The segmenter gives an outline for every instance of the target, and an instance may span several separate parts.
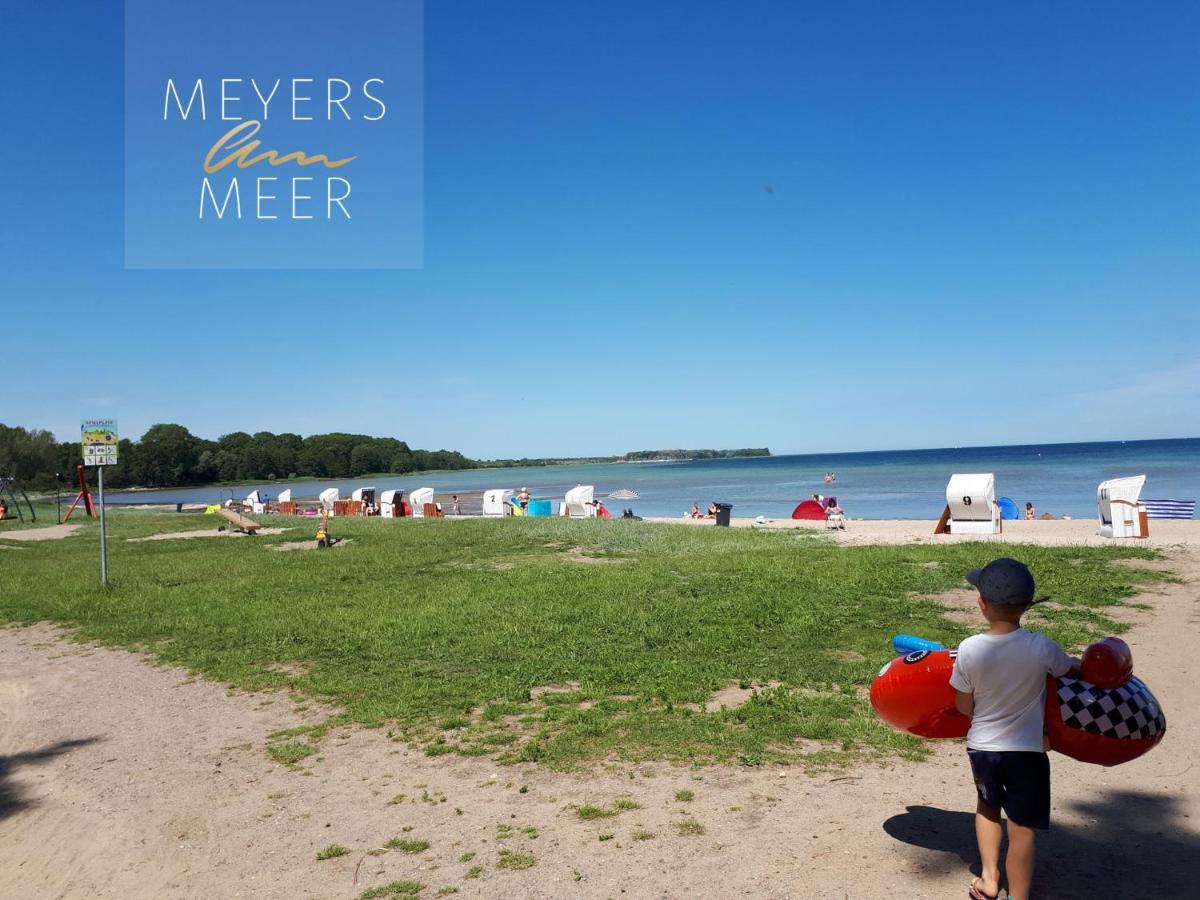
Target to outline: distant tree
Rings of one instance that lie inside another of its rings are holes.
[[[155,424],[145,433],[140,442],[139,452],[141,477],[147,486],[164,486],[190,483],[194,478],[199,456],[196,439],[185,427],[175,424]]]
[[[377,448],[370,443],[363,442],[353,446],[350,457],[350,475],[359,476],[380,472],[385,468],[383,460]]]

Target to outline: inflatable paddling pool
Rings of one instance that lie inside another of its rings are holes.
[[[1107,766],[1117,765],[1139,757],[1160,743],[1166,731],[1166,719],[1158,702],[1146,685],[1132,674],[1132,659],[1128,646],[1118,638],[1106,638],[1089,646],[1082,656],[1081,677],[1047,677],[1045,732],[1051,749],[1083,762]],[[955,709],[955,690],[948,684],[957,651],[941,649],[918,649],[889,661],[872,683],[869,700],[881,719],[900,730],[926,738],[965,738],[971,721]]]

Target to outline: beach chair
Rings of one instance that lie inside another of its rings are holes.
[[[1000,509],[996,502],[994,473],[965,474],[951,475],[946,490],[946,506],[935,530],[935,534],[947,533],[956,534],[996,534],[1002,531]]]
[[[831,529],[844,530],[846,526],[846,519],[843,510],[839,507],[836,497],[828,497],[825,504],[826,514],[825,520],[827,529]]]
[[[336,488],[329,488],[320,492],[319,497],[321,508],[324,512],[332,513],[334,510],[334,505],[340,496],[340,491]]]
[[[566,492],[564,502],[559,514],[569,517],[593,517],[597,514],[593,504],[594,496],[594,486],[579,485]]]
[[[511,514],[511,505],[514,491],[507,489],[489,489],[483,493],[483,516],[488,517],[502,517]]]
[[[380,515],[384,518],[399,518],[403,516],[402,495],[402,491],[397,489],[389,489],[380,493]]]
[[[365,515],[377,513],[368,513],[368,510],[374,510],[377,490],[374,486],[358,488],[352,491],[352,500],[358,502],[360,506],[358,514]]]
[[[409,501],[414,517],[424,517],[426,505],[434,503],[434,489],[430,487],[424,487],[410,492]]]
[[[1139,507],[1138,499],[1146,479],[1145,475],[1134,476],[1108,480],[1100,483],[1097,492],[1099,527],[1098,532],[1101,536],[1111,538],[1146,538],[1149,532],[1148,519],[1145,509]]]

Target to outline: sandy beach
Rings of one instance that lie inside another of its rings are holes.
[[[840,543],[851,544],[896,544],[917,543],[938,544],[974,541],[1052,546],[1112,546],[1115,542],[1098,534],[1096,519],[1009,521],[1003,522],[1003,533],[994,535],[934,535],[935,522],[931,520],[848,520],[844,531],[827,528],[823,522],[785,519],[767,519],[761,523],[754,518],[731,518],[731,527],[790,529],[804,529],[823,534]],[[1179,547],[1200,548],[1200,520],[1151,521],[1150,534],[1146,539],[1124,539],[1118,543],[1161,549]],[[713,519],[650,517],[646,521],[701,527],[714,527]]]

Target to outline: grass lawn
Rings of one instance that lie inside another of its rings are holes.
[[[336,705],[345,711],[326,724],[385,725],[397,739],[416,742],[431,754],[452,752],[571,768],[611,759],[641,760],[835,763],[865,756],[920,755],[923,743],[880,724],[864,698],[865,689],[890,654],[890,635],[904,631],[954,644],[971,630],[944,618],[930,594],[966,586],[961,574],[1003,553],[1025,559],[1054,603],[1036,608],[1029,621],[1075,650],[1095,636],[1123,630],[1106,613],[1160,573],[1107,564],[1115,559],[1153,557],[1138,548],[1045,548],[986,545],[843,547],[804,532],[714,529],[620,521],[335,519],[333,533],[353,542],[328,551],[271,552],[271,545],[313,537],[313,519],[262,517],[264,524],[294,527],[280,536],[127,542],[128,537],[217,526],[214,516],[121,510],[109,513],[110,590],[98,585],[97,527],[89,521],[77,536],[0,551],[0,619],[17,623],[49,620],[73,626],[84,639],[144,649],[158,658],[246,689],[289,688]],[[780,682],[738,708],[705,713],[702,704],[719,687]],[[320,738],[323,728],[278,735],[275,757],[299,762]],[[572,685],[532,700],[532,688]]]

